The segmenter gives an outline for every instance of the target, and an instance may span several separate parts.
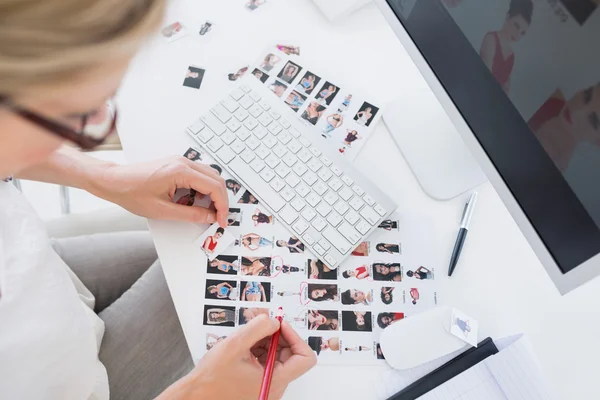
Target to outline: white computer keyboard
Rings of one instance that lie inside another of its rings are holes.
[[[257,80],[252,76],[244,79],[238,87],[186,129],[190,135],[244,186],[314,253],[330,268],[335,269],[396,207],[392,200],[365,178],[349,163],[329,148],[330,143],[305,127],[294,112]]]

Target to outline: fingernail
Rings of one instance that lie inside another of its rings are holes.
[[[211,224],[212,224],[216,222],[216,215],[213,213],[208,213],[207,218],[207,222]]]

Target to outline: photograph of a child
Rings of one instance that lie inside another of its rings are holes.
[[[260,315],[265,315],[269,316],[269,308],[247,308],[243,307],[239,309],[239,325],[244,325],[249,322],[254,318]]]
[[[278,97],[282,97],[284,93],[287,89],[287,85],[283,84],[283,83],[276,80],[268,86],[269,90],[270,90]]]
[[[337,280],[337,269],[330,270],[324,263],[319,260],[315,259],[309,259],[307,262],[308,267],[307,270],[307,274],[309,279],[335,280]]]
[[[381,290],[381,300],[384,304],[388,305],[392,303],[394,300],[394,296],[393,292],[395,288],[393,287],[382,287]]]
[[[400,244],[392,243],[378,243],[376,246],[376,250],[380,253],[388,254],[392,255],[401,253],[401,246]]]
[[[369,255],[369,242],[367,241],[363,241],[365,242],[361,242],[352,252],[351,255],[354,256],[361,257],[365,257]]]
[[[281,58],[272,53],[268,53],[265,57],[263,61],[260,66],[261,69],[267,72],[271,71],[275,65],[281,61]]]
[[[405,315],[404,313],[398,312],[382,312],[384,313],[379,313],[377,316],[377,322],[378,326],[382,329],[384,329],[388,326],[403,319],[404,319]]]
[[[329,106],[336,96],[340,89],[335,85],[329,82],[325,82],[318,93],[315,98],[319,104]]]
[[[430,280],[434,278],[433,273],[433,272],[425,267],[421,266],[414,271],[410,270],[406,271],[406,276],[409,278],[414,278],[420,280]]]
[[[263,83],[264,83],[269,79],[269,75],[262,71],[257,68],[255,68],[252,73],[252,75],[258,79]]]
[[[238,201],[239,204],[259,204],[258,199],[257,201],[256,197],[247,190],[246,189]]]
[[[290,108],[296,112],[300,109],[306,100],[306,96],[305,96],[301,94],[296,91],[293,91],[286,97],[285,102]]]
[[[215,334],[210,333],[206,333],[206,347],[207,351],[212,349],[213,347],[227,338],[227,336],[219,336]]]
[[[339,337],[332,337],[328,339],[321,337],[314,336],[310,336],[307,341],[308,344],[311,349],[316,352],[317,356],[318,356],[323,352],[339,353],[340,349],[340,341]]]
[[[206,272],[210,274],[216,274],[237,275],[239,268],[239,261],[238,256],[228,255],[220,255],[211,260],[207,261],[207,268]]]
[[[184,154],[185,155],[183,156],[192,161],[197,161],[201,160],[201,152],[198,150],[190,147]]]
[[[229,281],[206,279],[206,289],[205,298],[208,299],[231,300],[235,301],[238,297],[237,282],[235,281]]]
[[[277,77],[286,83],[291,84],[301,71],[302,67],[292,61],[288,61],[280,72]]]
[[[320,302],[330,301],[335,302],[339,301],[339,289],[337,285],[333,284],[315,284],[309,283],[307,286],[306,295],[311,301]]]
[[[273,216],[268,215],[264,213],[258,208],[257,207],[255,211],[252,215],[251,218],[254,226],[266,224],[273,224]]]
[[[228,220],[228,226],[236,227],[240,226],[242,215],[241,209],[239,208],[230,208],[228,217],[227,222]]]
[[[315,74],[309,71],[308,70],[300,81],[296,86],[296,90],[304,93],[310,95],[319,83],[321,78]]]
[[[196,243],[199,243],[202,249],[209,259],[210,260],[214,259],[218,255],[225,249],[235,242],[235,237],[227,230],[219,226],[219,223],[214,223],[197,239]]]
[[[597,8],[600,4],[600,0],[560,0],[560,1],[576,21],[581,25],[583,25]]]
[[[312,101],[304,111],[301,115],[301,118],[307,121],[313,125],[317,124],[326,108],[318,103],[317,101]]]
[[[359,311],[342,311],[342,331],[362,332],[363,331],[368,332],[372,332],[372,316],[371,312]]]
[[[373,299],[373,290],[364,291],[352,288],[346,290],[341,293],[341,298],[342,304],[347,305],[364,305],[368,306],[372,303]]]
[[[250,281],[240,281],[240,301],[259,302],[271,302],[271,283],[264,282]]]
[[[186,72],[185,78],[183,84],[184,86],[196,89],[199,89],[201,86],[205,72],[204,69],[192,66],[189,66]]]
[[[337,331],[339,328],[339,312],[334,310],[309,310],[307,314],[308,322],[308,330],[322,330]]]
[[[204,325],[214,325],[231,327],[235,327],[235,307],[231,306],[226,306],[204,305]]]
[[[402,268],[400,263],[374,263],[372,266],[373,280],[378,281],[395,281],[399,282],[402,281]]]
[[[241,275],[248,276],[271,276],[271,265],[272,259],[269,257],[241,257],[241,266],[240,271]]]
[[[276,242],[276,246],[280,248],[284,248],[288,250],[290,254],[291,253],[304,253],[305,247],[303,243],[297,238],[297,237],[293,236],[286,241],[287,240],[277,240]]]
[[[353,119],[360,125],[368,127],[371,123],[380,109],[367,102],[364,102],[363,104]]]

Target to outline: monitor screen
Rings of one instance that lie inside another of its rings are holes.
[[[386,0],[473,132],[482,147],[562,271],[567,273],[600,252],[600,0]]]

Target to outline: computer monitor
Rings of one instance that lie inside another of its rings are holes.
[[[598,41],[600,34],[600,0],[376,0],[409,55],[460,135],[502,199],[559,290],[563,294],[600,274],[600,55]]]

